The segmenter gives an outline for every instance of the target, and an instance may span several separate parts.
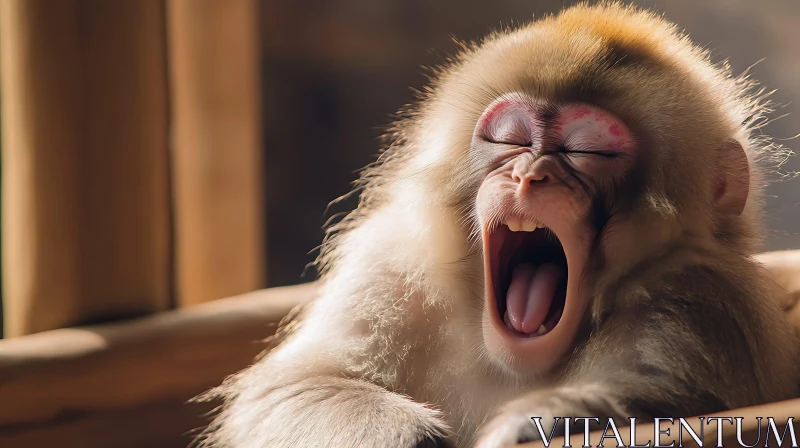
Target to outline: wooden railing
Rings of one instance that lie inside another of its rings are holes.
[[[265,345],[260,342],[273,333],[279,321],[294,307],[311,301],[315,294],[315,284],[308,284],[260,291],[122,322],[61,329],[0,341],[0,447],[154,447],[161,446],[184,447],[192,440],[189,432],[209,422],[205,415],[219,403],[187,404],[188,400],[220,384],[225,377],[249,365]]]

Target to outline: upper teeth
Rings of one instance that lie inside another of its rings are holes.
[[[507,217],[504,222],[504,223],[511,231],[516,232],[523,231],[527,232],[531,232],[538,228],[544,228],[544,226],[536,222],[523,219],[516,217]]]

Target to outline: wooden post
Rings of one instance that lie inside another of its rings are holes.
[[[170,307],[169,206],[164,10],[163,0],[3,0],[0,4],[0,76],[2,80],[2,259],[6,335],[15,336],[104,319],[162,310]]]
[[[176,276],[179,305],[190,305],[250,291],[264,286],[264,227],[262,190],[260,92],[257,0],[168,0],[168,20],[172,122],[176,252]]]

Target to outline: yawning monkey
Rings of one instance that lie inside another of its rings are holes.
[[[728,67],[716,65],[671,24],[647,12],[613,4],[579,6],[513,30],[495,33],[478,45],[469,46],[439,73],[420,101],[395,125],[387,151],[362,175],[360,206],[331,230],[322,248],[321,296],[303,312],[277,348],[219,389],[227,402],[204,441],[214,447],[328,447],[503,446],[538,437],[530,417],[540,416],[548,429],[553,417],[641,418],[690,416],[788,398],[796,392],[794,337],[777,303],[770,296],[770,281],[751,255],[759,248],[762,169],[782,153],[751,130],[766,111],[763,98],[752,82],[731,76]]]

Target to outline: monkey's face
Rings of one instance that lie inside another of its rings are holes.
[[[522,371],[544,371],[552,367],[570,346],[577,332],[588,301],[582,283],[592,244],[597,234],[593,221],[594,201],[624,178],[634,162],[636,145],[631,131],[622,121],[603,109],[585,104],[547,105],[539,106],[518,96],[505,96],[492,103],[484,112],[475,129],[472,146],[490,161],[488,173],[478,189],[476,207],[482,231],[486,293],[483,323],[484,340],[491,355],[507,367]]]
[[[437,80],[424,104],[408,118],[413,126],[398,134],[408,155],[390,153],[400,169],[382,168],[395,182],[384,182],[384,193],[402,216],[419,207],[413,235],[433,235],[413,259],[416,267],[438,256],[448,267],[430,272],[451,272],[455,260],[468,260],[458,282],[483,273],[485,290],[481,322],[483,339],[490,358],[504,368],[524,374],[552,371],[575,342],[582,323],[596,322],[617,297],[618,286],[633,270],[686,243],[728,245],[737,251],[752,232],[744,218],[750,190],[749,160],[744,150],[747,138],[739,131],[748,108],[729,112],[730,103],[719,100],[739,88],[695,64],[681,63],[678,53],[694,61],[694,52],[663,45],[663,39],[646,34],[620,37],[615,32],[627,25],[568,18],[529,27],[476,47]],[[476,257],[467,259],[478,238],[483,246],[483,272]],[[434,283],[450,287],[450,277]],[[411,247],[405,237],[399,246]],[[465,285],[463,296],[473,292]]]

